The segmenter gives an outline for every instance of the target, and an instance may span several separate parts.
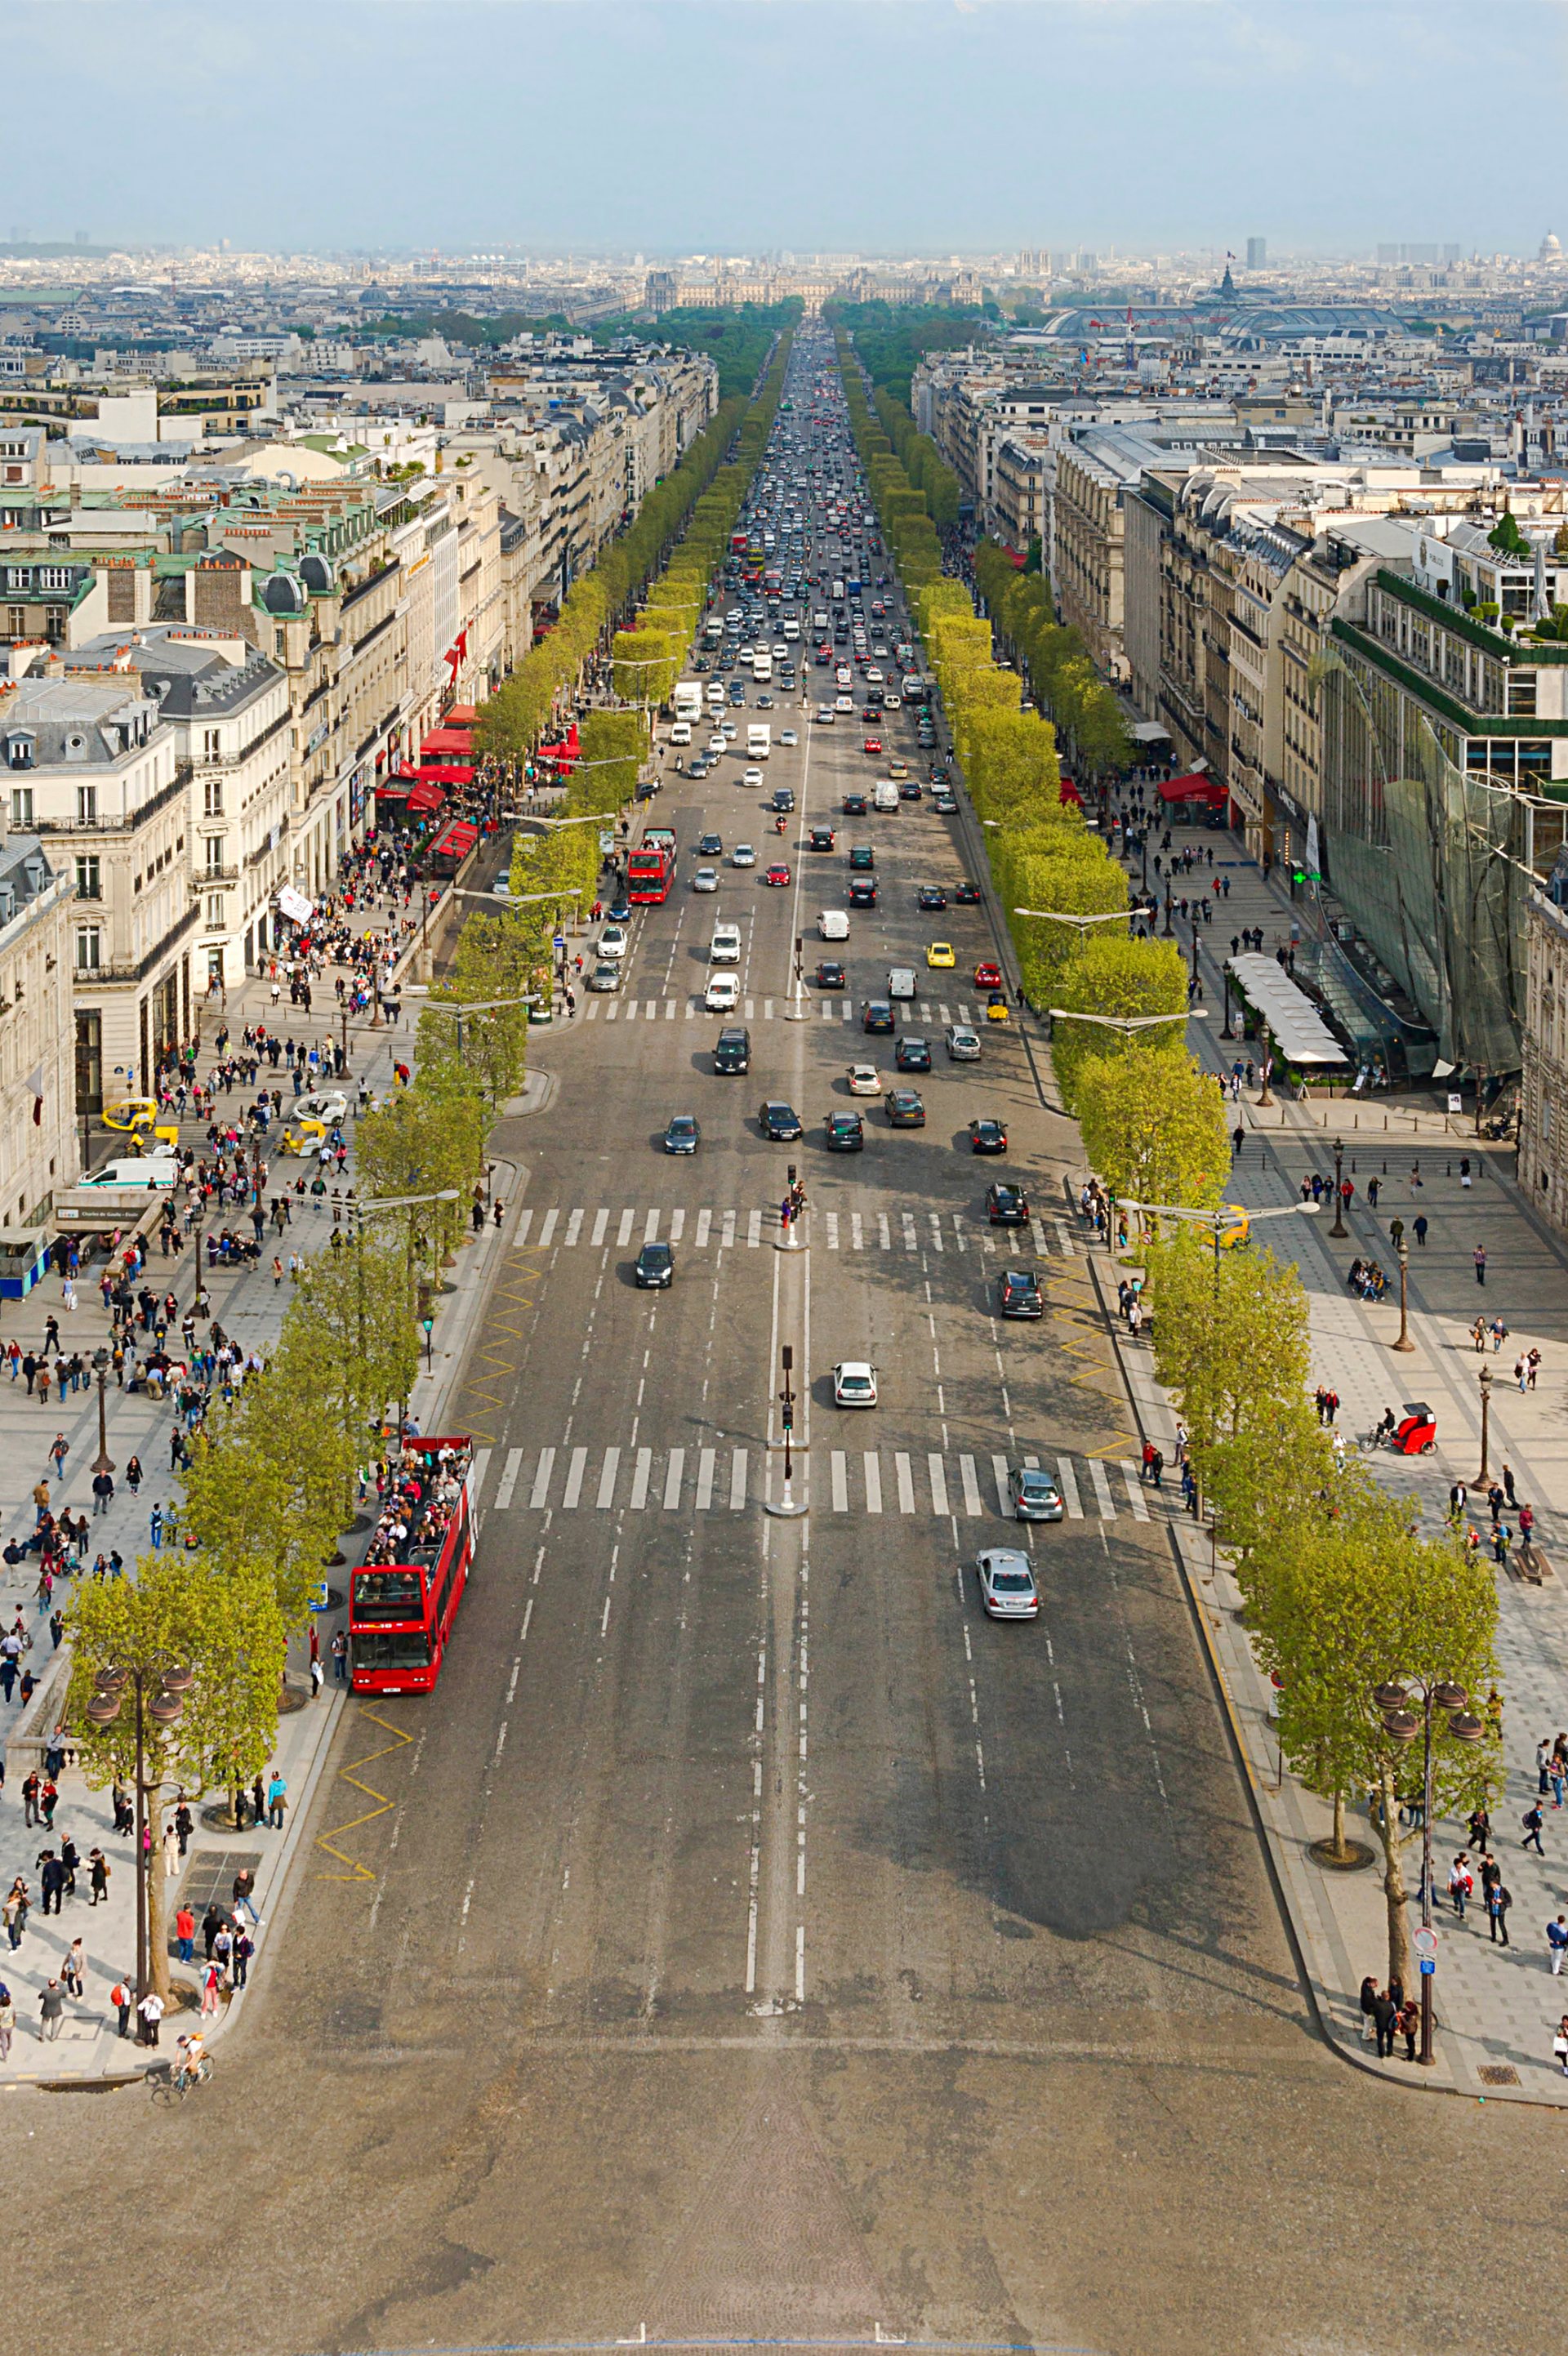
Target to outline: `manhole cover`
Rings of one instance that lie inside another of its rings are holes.
[[[1517,2070],[1511,2065],[1502,2064],[1481,2065],[1477,2072],[1482,2083],[1493,2086],[1517,2085],[1520,2083]]]

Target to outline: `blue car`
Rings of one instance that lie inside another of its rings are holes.
[[[677,1115],[671,1119],[664,1136],[664,1150],[670,1153],[695,1154],[700,1140],[699,1124],[693,1116]]]
[[[632,911],[629,902],[623,894],[618,896],[608,910],[608,917],[610,921],[623,924],[630,921]]]

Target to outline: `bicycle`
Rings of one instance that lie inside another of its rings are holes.
[[[214,2073],[214,2064],[210,2056],[204,2053],[193,2064],[183,2062],[172,2064],[163,2075],[153,2079],[153,2098],[167,2101],[183,2100],[195,2085],[211,2081]]]

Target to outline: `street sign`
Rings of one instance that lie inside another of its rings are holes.
[[[553,937],[553,946],[556,951],[563,951],[566,945],[564,937],[557,932]]]
[[[1419,1962],[1419,1972],[1423,1976],[1434,1976],[1435,1970],[1435,1960],[1422,1957]]]
[[[1416,1929],[1412,1934],[1412,1944],[1418,1955],[1423,1958],[1435,1958],[1438,1943],[1435,1929],[1423,1925]]]

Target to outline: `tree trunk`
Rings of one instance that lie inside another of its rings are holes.
[[[153,1989],[167,2005],[170,1990],[170,1963],[164,1895],[165,1869],[161,1838],[161,1778],[143,1784],[144,1820],[152,1836],[146,1866],[146,1911],[148,1979]]]
[[[1337,1786],[1333,1797],[1332,1853],[1337,1859],[1341,1858],[1347,1854],[1348,1847],[1345,1829],[1345,1795],[1342,1786]]]
[[[1397,1977],[1408,1992],[1413,1980],[1410,1944],[1407,1893],[1403,1875],[1398,1806],[1391,1771],[1385,1767],[1380,1773],[1381,1824],[1380,1828],[1384,1856],[1384,1885],[1387,1913],[1389,1949],[1388,1973],[1391,1980]]]

